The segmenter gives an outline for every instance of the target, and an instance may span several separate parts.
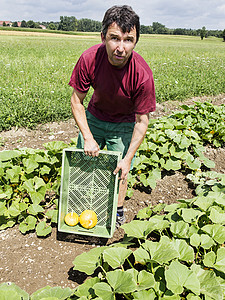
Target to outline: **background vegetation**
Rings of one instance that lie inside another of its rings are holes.
[[[32,127],[37,124],[58,120],[65,120],[71,117],[70,100],[72,90],[68,83],[75,64],[82,52],[89,47],[100,42],[100,36],[93,35],[84,37],[58,36],[53,35],[49,37],[43,36],[0,36],[0,66],[1,70],[0,85],[0,131],[9,129],[13,126],[22,127]],[[138,53],[142,55],[152,69],[155,81],[157,102],[179,99],[180,100],[191,97],[205,95],[213,95],[223,93],[225,88],[224,44],[221,39],[213,38],[208,38],[201,41],[198,37],[182,36],[154,35],[142,35],[140,40],[135,49]],[[91,88],[86,100],[89,101],[92,92]]]
[[[74,31],[87,32],[101,32],[101,22],[86,18],[81,18],[83,19],[78,20],[73,16],[60,16],[60,22],[35,22],[32,20],[27,21],[27,23],[24,19],[21,23],[21,28],[41,28],[40,25],[44,25],[47,29],[52,30]],[[196,29],[176,28],[172,29],[166,28],[166,26],[158,22],[153,22],[152,25],[141,25],[140,30],[142,34],[163,34],[182,35],[201,36],[201,38],[207,37],[209,36],[213,36],[225,39],[225,30],[207,30],[204,26],[200,29]],[[18,27],[18,22],[14,21],[16,22],[11,23],[14,28]],[[3,26],[7,27],[6,23],[3,23]]]

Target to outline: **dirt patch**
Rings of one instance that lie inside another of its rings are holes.
[[[73,270],[73,261],[76,256],[97,246],[108,244],[121,239],[124,233],[122,229],[115,231],[113,238],[107,241],[96,238],[87,237],[83,238],[70,234],[58,233],[56,227],[48,238],[38,238],[35,233],[31,233],[24,235],[20,233],[17,226],[14,227],[0,232],[0,246],[1,250],[0,267],[0,282],[13,282],[19,286],[30,294],[39,289],[48,285],[74,288],[85,280],[86,276],[82,273]],[[154,190],[134,190],[134,195],[124,203],[125,211],[128,222],[132,220],[140,209],[150,204],[165,203],[174,203],[178,199],[188,199],[193,197],[193,190],[186,180],[184,175],[178,171],[173,173],[165,175],[158,183]],[[2,132],[0,136],[1,150],[20,148],[24,147],[35,148],[44,148],[43,144],[50,141],[62,140],[69,144],[71,136],[76,138],[78,131],[72,119],[66,122],[53,123],[38,126],[35,130],[15,129],[6,132]],[[216,149],[209,147],[206,153],[207,156],[215,161],[216,166],[214,170],[218,172],[225,173],[225,149]],[[160,117],[180,108],[180,102],[168,102],[157,106],[156,112],[152,113],[152,118]],[[212,100],[212,103],[219,105],[225,103],[225,95],[221,95],[217,97],[207,97],[190,99],[182,103],[190,105],[197,101],[207,101]]]

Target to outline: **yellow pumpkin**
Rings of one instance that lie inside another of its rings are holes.
[[[65,223],[70,226],[74,226],[78,224],[79,220],[79,218],[78,214],[74,212],[69,212],[71,213],[67,213],[64,219]]]
[[[87,229],[90,229],[94,227],[97,223],[97,217],[96,213],[92,210],[87,210],[83,211],[80,215],[80,222],[81,226],[82,226]]]

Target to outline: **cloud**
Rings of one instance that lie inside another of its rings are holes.
[[[61,16],[74,16],[78,19],[85,18],[89,18],[95,20],[102,21],[105,11],[113,5],[121,5],[126,4],[132,6],[133,8],[140,16],[141,24],[146,25],[150,25],[154,22],[158,22],[163,24],[169,28],[191,28],[196,29],[201,28],[204,26],[208,29],[219,29],[223,30],[225,27],[225,7],[224,0],[210,1],[212,0],[174,0],[170,1],[166,0],[129,0],[131,1],[123,0],[64,0],[66,1],[58,0],[38,0],[1,0],[0,20],[5,20],[18,21],[23,19],[27,20],[42,21],[59,21]]]

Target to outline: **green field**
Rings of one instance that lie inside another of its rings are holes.
[[[1,71],[0,84],[0,131],[9,129],[13,126],[22,127],[32,127],[39,123],[43,123],[71,118],[70,101],[72,89],[68,84],[72,71],[77,60],[83,51],[93,45],[100,42],[100,37],[92,36],[57,36],[52,34],[51,36],[20,36],[0,35],[0,67]],[[181,100],[195,96],[210,95],[216,95],[225,92],[225,69],[224,52],[225,44],[222,39],[210,38],[201,41],[199,37],[142,35],[135,50],[144,57],[152,69],[155,80],[157,103],[169,100]],[[87,100],[89,99],[92,91],[90,90]]]

